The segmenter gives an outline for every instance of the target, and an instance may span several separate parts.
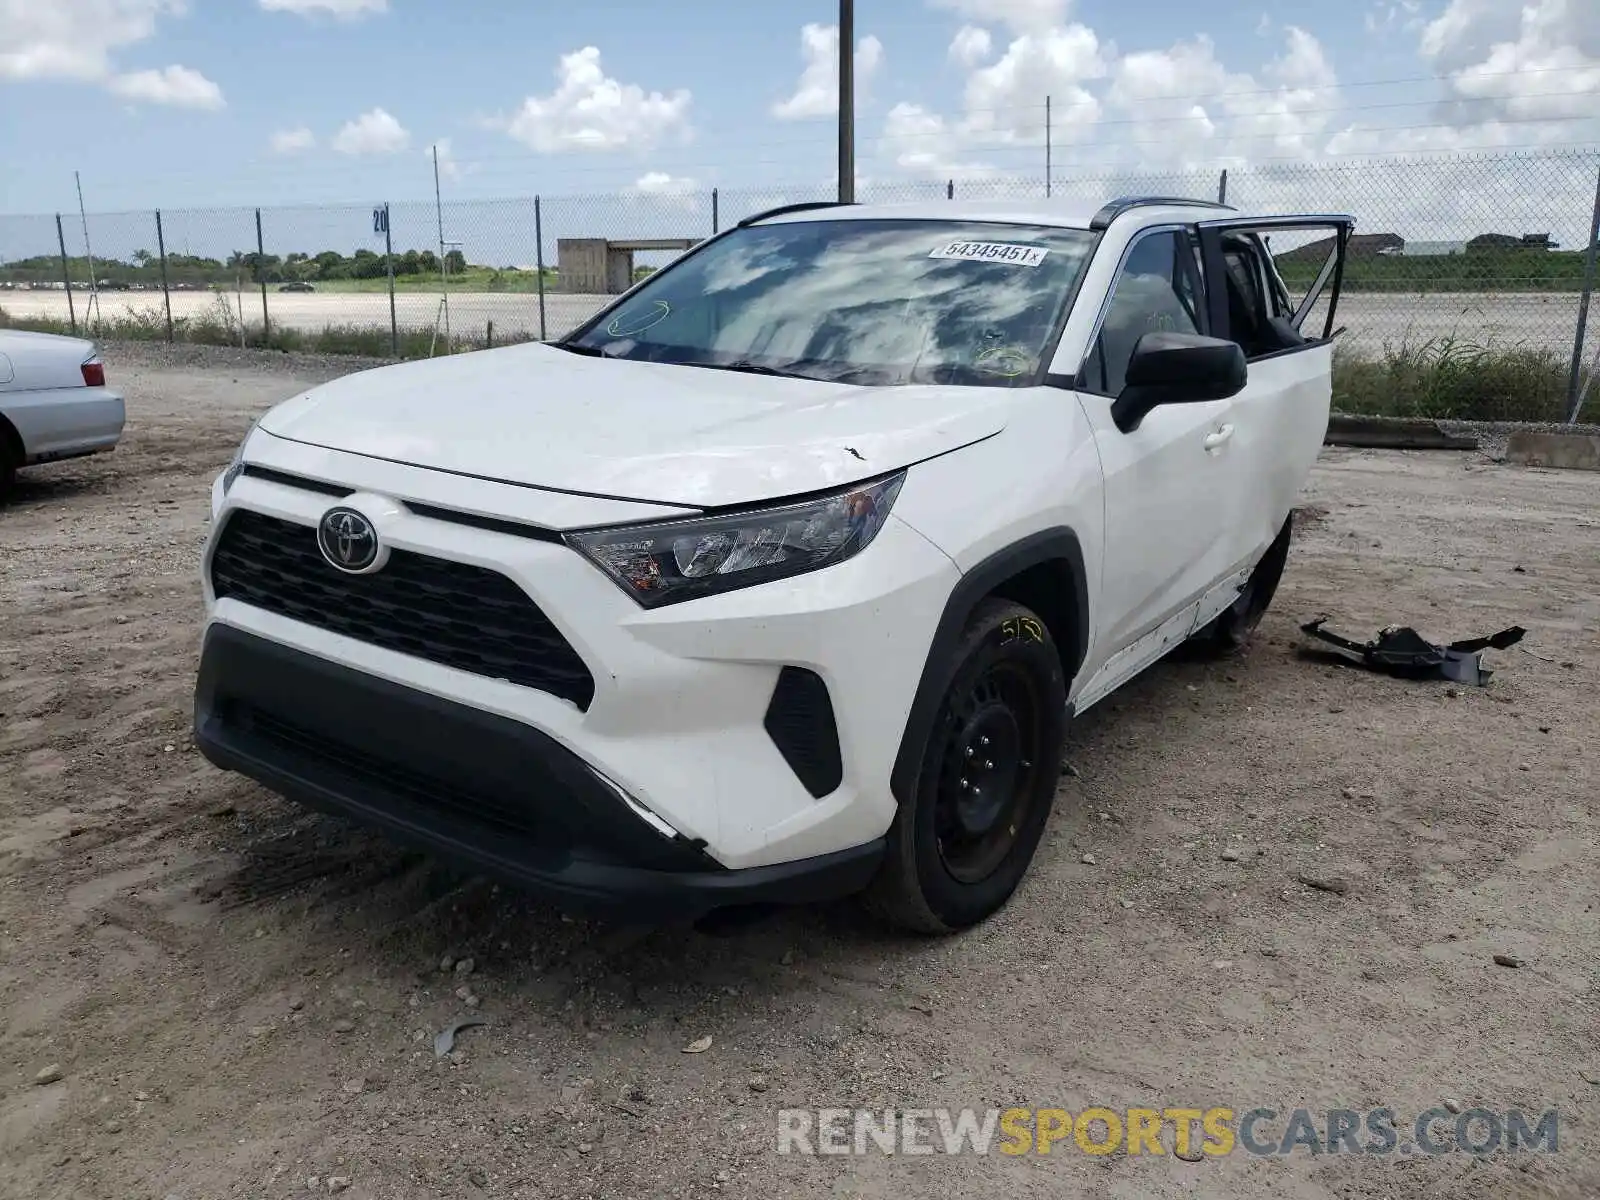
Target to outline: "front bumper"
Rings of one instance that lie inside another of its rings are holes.
[[[653,923],[740,905],[814,902],[857,892],[871,880],[883,853],[882,839],[837,852],[785,863],[734,870],[719,866],[697,841],[661,833],[633,810],[616,787],[576,755],[529,725],[406,687],[226,625],[212,624],[205,637],[195,703],[195,739],[207,759],[312,808],[340,814],[586,913]]]
[[[896,812],[890,774],[935,624],[960,572],[938,548],[893,515],[866,552],[826,570],[653,610],[643,610],[586,558],[559,542],[501,529],[506,521],[553,530],[651,520],[672,515],[646,505],[468,479],[284,441],[258,432],[248,443],[250,470],[213,492],[215,529],[203,565],[209,626],[226,626],[416,691],[530,727],[596,770],[672,829],[704,845],[707,856],[722,867],[743,870],[817,858],[874,841],[885,834]],[[335,503],[361,509],[390,549],[482,568],[510,579],[538,608],[587,667],[595,689],[588,705],[481,670],[383,644],[335,622],[320,625],[215,589],[211,567],[232,517],[243,509],[312,529]],[[766,717],[790,669],[809,671],[824,683],[833,711],[837,769],[808,779],[782,750]],[[339,481],[332,494],[297,481]]]

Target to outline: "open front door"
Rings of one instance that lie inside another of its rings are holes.
[[[1202,605],[1199,622],[1231,603],[1235,587],[1271,543],[1287,517],[1325,436],[1331,400],[1331,368],[1338,297],[1354,218],[1336,214],[1274,218],[1227,218],[1199,223],[1198,229],[1205,279],[1210,333],[1239,343],[1249,363],[1248,385],[1231,403],[1230,487],[1234,491],[1227,557],[1233,569]]]

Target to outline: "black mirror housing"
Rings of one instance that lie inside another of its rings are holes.
[[[1249,371],[1243,349],[1235,342],[1197,334],[1159,331],[1143,334],[1136,343],[1127,369],[1124,388],[1111,406],[1111,416],[1122,432],[1134,431],[1148,413],[1160,405],[1205,402],[1230,398],[1245,387]]]

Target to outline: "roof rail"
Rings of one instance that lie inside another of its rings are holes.
[[[791,213],[839,206],[854,202],[830,200],[801,202],[782,205],[759,212],[746,217],[737,222],[737,227],[745,227],[770,218]]]
[[[1095,213],[1090,222],[1090,229],[1097,232],[1105,230],[1118,217],[1135,208],[1164,205],[1192,206],[1231,211],[1237,211],[1233,206],[1213,201],[1192,198],[1149,195],[1119,197],[1110,201]]]

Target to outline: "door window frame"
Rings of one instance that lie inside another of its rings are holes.
[[[1208,294],[1208,304],[1214,336],[1229,337],[1232,332],[1228,314],[1223,237],[1231,233],[1251,235],[1258,248],[1258,272],[1269,273],[1262,283],[1270,290],[1284,287],[1269,250],[1265,248],[1260,235],[1279,230],[1332,230],[1334,245],[1305,297],[1296,308],[1289,296],[1290,325],[1306,339],[1305,343],[1253,356],[1250,361],[1255,362],[1326,346],[1344,330],[1334,325],[1354,218],[1343,213],[1284,217],[1230,218],[1197,222],[1196,227],[1208,279],[1213,285]],[[1329,305],[1320,334],[1308,332],[1301,328],[1326,290]]]

